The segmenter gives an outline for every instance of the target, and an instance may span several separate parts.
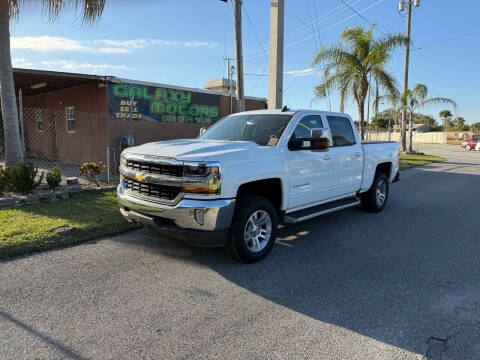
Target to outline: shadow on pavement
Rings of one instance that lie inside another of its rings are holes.
[[[355,208],[282,228],[276,245],[270,255],[262,261],[251,265],[240,264],[227,255],[223,249],[209,249],[195,248],[178,241],[155,236],[147,230],[138,231],[138,243],[119,237],[117,241],[125,242],[130,246],[146,247],[150,251],[210,268],[231,282],[270,301],[317,320],[337,325],[388,344],[425,355],[430,337],[446,338],[461,333],[460,329],[473,324],[478,317],[459,316],[457,311],[450,311],[444,300],[452,295],[461,297],[461,310],[478,300],[480,244],[478,233],[478,215],[480,211],[480,176],[471,174],[440,173],[425,170],[414,176],[410,176],[391,186],[391,195],[386,210],[379,214],[371,214]],[[467,352],[474,345],[465,342],[463,347]],[[451,341],[463,341],[460,337]]]
[[[46,344],[52,347],[56,350],[61,352],[66,358],[78,360],[84,360],[85,358],[80,355],[73,350],[63,344],[48,336],[40,332],[27,324],[26,324],[4,311],[0,309],[0,320],[5,320],[22,329],[26,331],[27,333],[40,340]]]

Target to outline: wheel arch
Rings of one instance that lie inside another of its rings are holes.
[[[252,181],[241,184],[238,188],[236,196],[237,200],[238,201],[247,196],[259,196],[265,198],[271,202],[279,213],[281,211],[284,199],[283,190],[283,186],[281,178],[268,178],[264,179]]]

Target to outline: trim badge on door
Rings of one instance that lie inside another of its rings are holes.
[[[310,185],[310,183],[303,183],[305,184],[294,185],[291,187],[296,188],[305,187]]]

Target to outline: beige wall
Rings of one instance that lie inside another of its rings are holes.
[[[447,144],[447,133],[441,132],[417,133],[413,132],[413,143],[420,144]],[[371,132],[367,132],[365,136],[365,141],[400,141],[400,132],[394,132],[389,134],[388,132],[377,132],[379,133]],[[407,134],[407,142],[408,140],[408,132]]]

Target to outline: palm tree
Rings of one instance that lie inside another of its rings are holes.
[[[444,127],[447,127],[447,124],[449,120],[453,115],[452,114],[449,110],[443,110],[439,113],[439,117],[443,119],[443,123]]]
[[[419,110],[428,105],[451,104],[456,112],[457,106],[455,101],[451,99],[441,97],[427,98],[428,94],[428,89],[426,85],[422,84],[417,84],[412,90],[408,89],[403,93],[402,98],[402,103],[406,110],[407,110],[410,121],[409,122],[409,147],[408,151],[413,152],[412,144],[413,142],[413,129],[415,112]],[[450,111],[446,110],[451,115]]]
[[[23,159],[23,152],[21,144],[15,91],[13,77],[10,48],[10,21],[18,17],[22,2],[28,2],[28,0],[0,0],[0,93],[1,107],[4,131],[5,157],[5,161],[7,166],[15,164]],[[65,8],[72,7],[76,10],[82,9],[84,23],[93,23],[101,17],[107,0],[42,0],[43,9],[50,20],[56,19]]]
[[[370,84],[369,79],[374,78],[380,87],[384,89],[387,94],[394,94],[398,93],[396,81],[394,77],[384,69],[394,49],[407,43],[407,39],[404,34],[388,34],[379,39],[373,37],[374,24],[367,31],[360,27],[351,27],[344,30],[341,35],[341,43],[322,48],[313,61],[313,65],[324,64],[323,80],[315,89],[316,97],[325,98],[330,90],[334,88],[340,92],[340,111],[343,112],[345,100],[352,94],[357,104],[359,113],[361,138],[364,139],[364,131],[365,127],[364,118],[365,102]]]

